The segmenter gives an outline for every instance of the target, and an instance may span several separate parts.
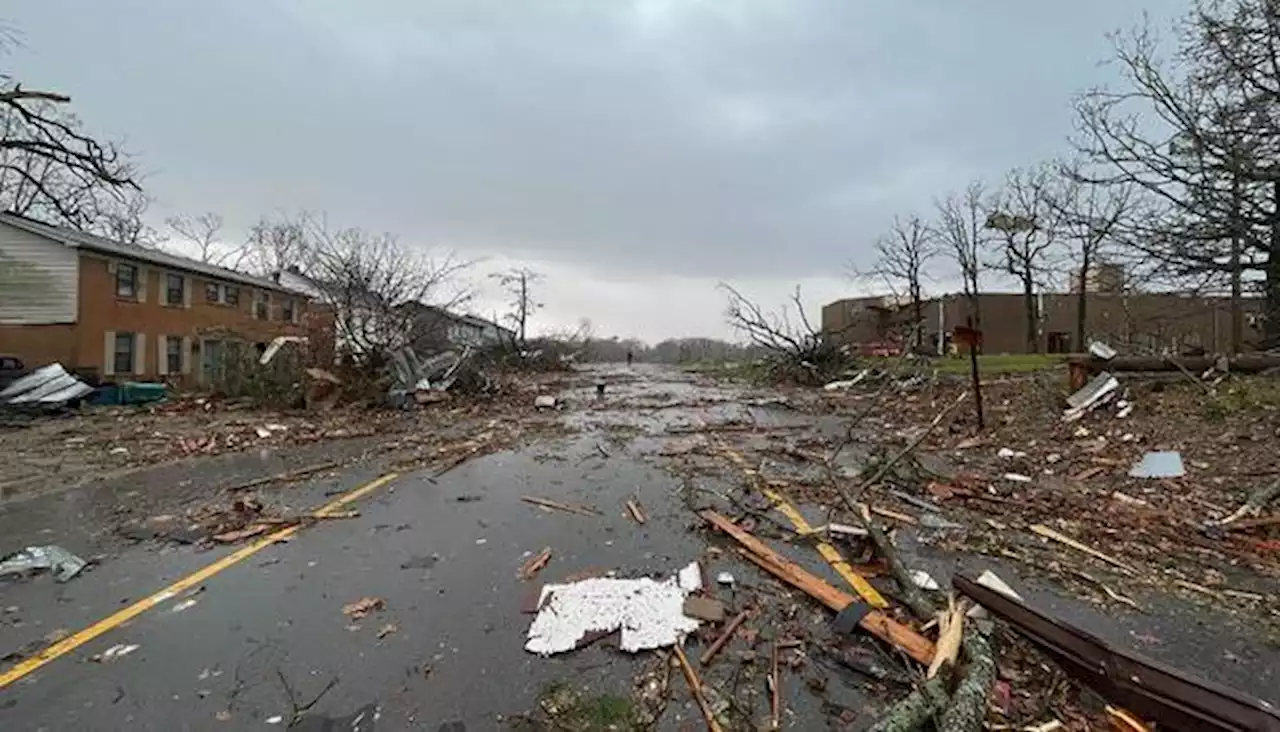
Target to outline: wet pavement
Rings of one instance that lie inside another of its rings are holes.
[[[726,462],[718,470],[680,460],[719,427],[741,440],[766,440],[794,429],[839,430],[838,422],[790,410],[788,400],[805,398],[713,384],[670,368],[599,366],[576,375],[562,392],[564,433],[539,436],[507,450],[468,460],[439,476],[430,468],[406,471],[350,504],[360,516],[317,523],[232,565],[0,690],[0,728],[30,730],[209,730],[282,728],[294,721],[296,729],[508,729],[512,718],[530,711],[548,687],[565,682],[594,694],[628,695],[635,676],[653,663],[653,653],[630,656],[602,644],[544,659],[522,650],[531,616],[520,611],[539,584],[589,570],[665,575],[704,555],[708,541],[692,511],[703,493],[741,484],[742,472]],[[230,456],[77,491],[0,504],[0,534],[6,551],[32,543],[58,543],[87,557],[101,555],[99,564],[64,585],[45,577],[0,584],[0,653],[38,650],[47,641],[85,628],[238,550],[121,541],[114,529],[123,504],[130,514],[162,510],[189,495],[335,454],[333,446],[315,445],[312,453]],[[951,571],[993,568],[1042,607],[1051,608],[1109,639],[1264,697],[1273,692],[1280,662],[1275,644],[1260,643],[1247,618],[1224,619],[1174,599],[1139,598],[1149,613],[1114,616],[987,557],[954,557],[924,545],[910,552],[943,582]],[[350,444],[350,465],[275,491],[273,497],[295,508],[316,507],[389,473],[395,459]],[[816,729],[824,700],[871,714],[885,702],[833,677],[824,694],[813,694],[797,676],[784,685],[787,727]],[[701,728],[701,718],[678,679],[659,729]],[[543,510],[520,500],[525,495],[594,506],[599,517]],[[516,577],[521,564],[545,547],[552,548],[552,561],[533,582]],[[385,607],[355,621],[343,614],[343,606],[366,597],[382,598]],[[838,582],[812,551],[789,545],[785,551],[817,573]],[[770,584],[758,570],[722,560],[745,584]],[[642,503],[650,520],[640,527],[624,511],[629,498]],[[791,598],[820,624],[826,614],[797,594]],[[595,397],[596,380],[609,382],[603,400]]]

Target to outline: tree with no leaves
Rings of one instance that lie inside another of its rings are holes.
[[[1198,0],[1178,28],[1177,51],[1169,58],[1161,57],[1161,41],[1149,27],[1113,37],[1114,53],[1127,88],[1090,90],[1077,100],[1078,128],[1074,146],[1099,167],[1098,182],[1132,184],[1163,206],[1165,215],[1133,238],[1133,245],[1163,264],[1165,271],[1197,281],[1215,277],[1230,282],[1233,298],[1233,343],[1240,340],[1239,297],[1248,275],[1260,275],[1265,296],[1264,341],[1280,344],[1280,163],[1280,120],[1273,112],[1280,92],[1280,9],[1273,0]]]
[[[54,224],[90,231],[101,223],[100,214],[115,207],[104,199],[113,198],[122,205],[128,192],[138,190],[135,167],[131,159],[116,143],[99,141],[87,133],[79,119],[65,109],[71,100],[67,95],[51,91],[25,88],[10,75],[0,72],[0,207]],[[14,39],[10,35],[0,39],[0,50]]]
[[[1055,210],[1049,204],[1049,189],[1054,180],[1054,173],[1047,165],[1030,168],[1018,168],[1010,171],[1001,189],[996,194],[984,227],[995,232],[998,246],[997,260],[993,265],[1015,278],[1021,287],[1024,305],[1026,345],[1029,353],[1039,353],[1040,312],[1037,296],[1048,270],[1048,260],[1059,230]]]
[[[961,274],[962,288],[975,329],[981,329],[980,297],[981,293],[981,274],[984,268],[983,258],[991,234],[986,227],[987,206],[985,187],[981,181],[973,181],[959,194],[953,193],[934,204],[937,210],[937,222],[934,227],[940,250],[956,264]]]
[[[904,292],[910,304],[912,315],[911,339],[912,347],[917,351],[921,349],[925,323],[923,287],[927,264],[940,253],[935,235],[920,216],[912,214],[904,218],[895,216],[889,234],[878,239],[873,247],[876,257],[872,268],[865,272],[855,271],[855,277],[879,279],[895,296],[901,296]]]
[[[1120,248],[1122,233],[1131,229],[1128,219],[1134,215],[1137,199],[1134,187],[1126,184],[1102,185],[1095,182],[1076,164],[1063,164],[1058,181],[1045,191],[1047,205],[1053,211],[1060,238],[1069,249],[1075,270],[1076,292],[1076,346],[1083,350],[1087,337],[1087,316],[1090,291],[1089,276],[1093,267],[1106,263],[1109,251]]]
[[[181,253],[189,256],[194,252],[194,258],[203,263],[234,269],[240,268],[248,254],[249,248],[242,246],[238,247],[229,245],[221,238],[225,220],[221,215],[213,212],[207,212],[197,216],[177,215],[166,218],[165,222],[172,231],[187,244],[188,250]]]
[[[489,274],[490,278],[495,279],[510,298],[509,305],[511,311],[503,318],[511,324],[518,340],[513,345],[522,351],[527,349],[527,327],[530,319],[535,311],[543,307],[543,303],[536,300],[532,288],[545,279],[543,275],[527,267],[519,267],[503,272]]]

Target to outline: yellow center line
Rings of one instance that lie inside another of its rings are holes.
[[[774,507],[788,519],[799,534],[807,536],[813,534],[813,528],[793,504],[781,493],[772,489],[756,469],[752,468],[744,456],[713,436],[710,440],[725,456],[738,465],[741,470],[752,478],[763,495],[774,503]],[[871,606],[882,609],[890,606],[887,600],[863,577],[857,573],[834,546],[827,542],[819,540],[816,544],[817,551],[848,584]],[[695,416],[694,421],[704,427],[707,423]]]
[[[47,647],[38,653],[0,674],[0,689],[4,688],[60,657],[78,648],[113,629],[118,627],[179,594],[198,585],[224,570],[244,560],[265,548],[286,539],[299,531],[302,525],[293,525],[278,530],[253,543],[234,552],[177,581],[165,588],[105,618],[70,636]],[[397,473],[390,473],[345,494],[313,512],[318,515],[329,514],[385,485],[397,477]]]

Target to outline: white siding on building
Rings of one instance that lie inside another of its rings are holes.
[[[75,323],[77,319],[78,277],[78,251],[63,244],[0,222],[0,324],[11,325]]]

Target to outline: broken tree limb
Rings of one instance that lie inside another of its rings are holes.
[[[637,501],[633,500],[628,500],[625,505],[627,510],[632,518],[637,523],[642,525],[646,523],[647,517],[643,509]]]
[[[679,643],[673,647],[682,671],[706,723],[709,732],[722,732],[722,728],[716,719],[702,691],[701,683],[690,664]]]
[[[1267,505],[1280,496],[1280,481],[1275,481],[1269,485],[1257,490],[1249,496],[1246,503],[1226,518],[1215,525],[1224,526],[1231,524],[1248,515],[1257,516]]]
[[[967,399],[969,392],[966,390],[961,393],[958,398],[947,405],[937,414],[923,432],[904,448],[888,460],[878,465],[876,471],[866,478],[860,481],[860,487],[872,485],[882,479],[899,462],[918,447],[942,422],[947,415]]]
[[[591,507],[575,504],[569,504],[529,495],[520,497],[523,502],[529,503],[543,508],[563,511],[580,515],[595,516],[601,515],[599,511]]]
[[[869,518],[869,512],[863,511],[858,515],[879,553],[885,560],[907,606],[922,621],[932,619],[937,612],[937,607],[914,582],[911,571],[901,560],[887,535]]]
[[[1056,541],[1118,568],[1131,575],[1138,575],[1137,571],[1128,565],[1113,557],[1097,550],[1041,524],[1036,524],[1029,527],[1032,532],[1040,536]]]
[[[550,547],[546,547],[539,553],[528,560],[521,568],[519,572],[519,578],[526,580],[531,579],[547,565],[552,555],[552,551]]]
[[[959,655],[964,631],[964,608],[951,597],[948,609],[939,615],[939,631],[935,656],[926,673],[926,678],[933,678],[946,664],[954,665]]]
[[[957,687],[949,705],[944,710],[937,726],[939,732],[977,732],[982,729],[987,714],[988,700],[996,678],[996,662],[987,636],[977,626],[981,624],[974,623],[964,633],[963,646],[966,665],[964,677]]]
[[[699,658],[700,665],[704,667],[709,666],[719,652],[729,641],[733,636],[739,626],[746,620],[750,613],[750,610],[743,610],[730,621],[721,634],[712,644]]]
[[[741,544],[743,556],[780,579],[805,592],[837,613],[856,601],[855,597],[829,584],[790,561],[722,515],[710,510],[703,510],[699,515],[705,520],[728,534]],[[932,642],[910,628],[873,609],[867,612],[858,625],[877,637],[902,649],[907,655],[926,666],[932,661],[935,650]]]
[[[1209,396],[1213,396],[1214,392],[1213,388],[1197,377],[1181,363],[1177,360],[1171,357],[1167,357],[1166,362],[1174,367],[1179,371],[1190,381],[1198,386]]]
[[[950,677],[950,673],[942,673],[930,679],[889,708],[881,718],[870,728],[867,732],[910,732],[921,728],[947,706],[949,699],[946,689]]]
[[[229,492],[239,492],[277,482],[287,482],[323,471],[338,467],[339,463],[335,461],[327,461],[298,469],[255,479],[225,488]]]

